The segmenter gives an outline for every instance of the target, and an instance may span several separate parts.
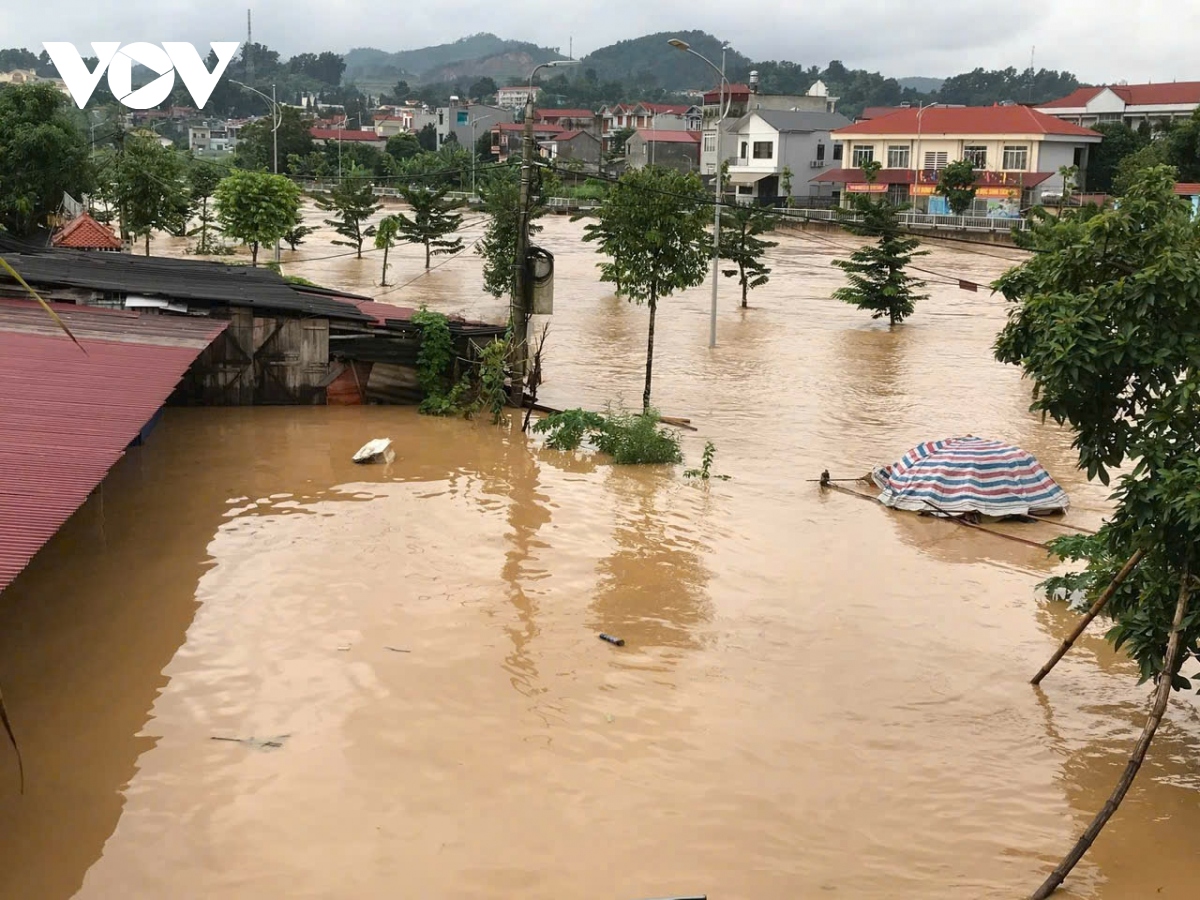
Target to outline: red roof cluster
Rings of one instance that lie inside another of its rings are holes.
[[[1128,104],[1134,106],[1180,104],[1200,104],[1200,82],[1173,82],[1156,84],[1112,85],[1106,87]],[[1082,108],[1104,90],[1105,86],[1080,88],[1066,96],[1043,104],[1039,104],[1039,108]]]
[[[1100,138],[1098,133],[1025,106],[995,106],[985,107],[943,107],[908,108],[839,129],[834,134],[838,136],[915,134],[919,131],[925,135],[948,134],[1047,134]]]
[[[119,238],[109,229],[84,212],[72,220],[53,236],[52,241],[53,246],[75,249],[102,250],[122,250],[122,244]]]

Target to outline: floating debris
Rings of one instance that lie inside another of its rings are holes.
[[[391,438],[381,438],[369,441],[354,454],[352,461],[358,464],[371,463],[382,459],[385,463],[391,463],[395,458],[394,452],[391,448],[392,442]]]
[[[220,736],[212,736],[211,740],[238,743],[253,747],[257,749],[277,749],[282,747],[285,740],[290,737],[289,733],[284,735],[278,735],[270,739],[258,739],[254,737],[241,738]]]
[[[625,643],[624,639],[604,633],[599,634],[600,639],[616,646],[624,646]]]

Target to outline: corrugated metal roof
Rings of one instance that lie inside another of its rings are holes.
[[[207,318],[132,313],[54,304],[85,349],[86,355],[31,301],[0,301],[0,484],[0,591],[2,591],[90,494],[166,400],[195,358],[229,323]]]
[[[281,276],[266,268],[204,261],[145,256],[123,253],[93,253],[69,250],[49,249],[5,254],[7,260],[32,286],[53,285],[167,298],[210,305],[215,304],[294,312],[306,315],[361,320],[364,316],[351,304],[314,294],[303,295],[294,290]],[[7,276],[0,274],[0,283],[13,283]]]

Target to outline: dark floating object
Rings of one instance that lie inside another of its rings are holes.
[[[625,646],[625,640],[605,633],[602,633],[598,635],[600,639],[616,646]]]

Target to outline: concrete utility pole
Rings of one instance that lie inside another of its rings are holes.
[[[530,75],[523,127],[522,160],[520,183],[518,227],[514,259],[514,288],[510,305],[510,319],[512,327],[512,342],[510,348],[510,365],[512,376],[510,403],[519,407],[524,404],[524,388],[528,359],[528,323],[531,312],[531,285],[528,263],[531,187],[534,149],[534,125],[535,109],[533,84],[536,74],[541,68],[578,66],[579,60],[555,60],[535,66]]]
[[[276,87],[273,83],[270,98],[263,92],[244,83],[230,79],[232,83],[262,97],[271,104],[272,116],[273,165],[272,169],[274,174],[279,175],[278,160],[278,144],[277,133],[282,121],[282,113],[281,108],[276,99]],[[278,264],[280,260],[280,241],[277,239],[274,250],[274,261]]]
[[[710,312],[710,329],[709,348],[716,348],[718,294],[719,286],[720,222],[722,198],[722,172],[721,141],[723,122],[727,115],[732,101],[732,94],[726,102],[727,79],[725,74],[727,43],[722,45],[722,63],[720,68],[705,57],[694,50],[684,40],[672,39],[667,42],[676,49],[692,54],[704,62],[720,76],[718,100],[719,115],[716,131],[716,166],[714,178],[714,221],[712,263],[712,292]]]

